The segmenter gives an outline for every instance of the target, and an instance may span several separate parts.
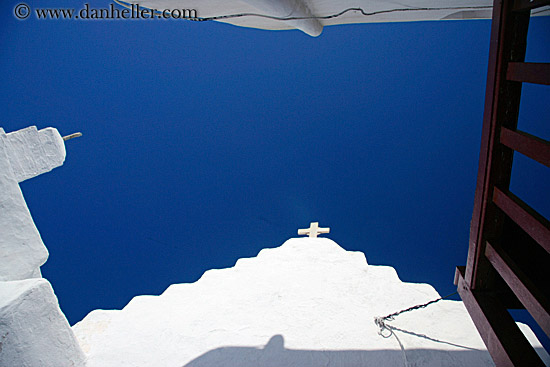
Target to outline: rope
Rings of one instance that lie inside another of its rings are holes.
[[[428,302],[424,304],[416,305],[400,311],[398,311],[383,317],[375,317],[374,320],[375,324],[380,328],[378,334],[384,338],[389,338],[393,335],[398,342],[402,353],[405,367],[408,367],[408,361],[406,357],[405,349],[403,345],[393,330],[400,330],[390,325],[385,324],[388,321],[393,321],[395,317],[403,313],[408,312],[419,309],[425,308],[430,305],[438,302],[442,300],[451,297],[459,292],[455,292],[450,294]]]
[[[402,354],[404,365],[406,367],[408,367],[408,362],[403,344],[402,343],[398,337],[393,331],[393,327],[391,326],[386,325],[384,321],[384,318],[380,317],[376,317],[375,319],[375,323],[380,327],[378,334],[385,338],[389,338],[392,336],[394,336],[398,343],[400,347]],[[389,334],[384,335],[384,330],[388,330]]]
[[[435,300],[430,301],[424,304],[413,306],[408,308],[388,315],[384,317],[379,317],[374,319],[380,319],[384,321],[393,321],[395,317],[403,313],[413,311],[413,310],[425,308],[430,305],[438,302],[442,300],[450,297],[458,293],[459,292],[454,292],[454,293],[441,297]]]

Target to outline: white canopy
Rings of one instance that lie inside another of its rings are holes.
[[[240,26],[272,30],[299,29],[312,36],[318,36],[322,31],[323,27],[329,25],[355,23],[415,21],[431,20],[458,19],[491,18],[492,6],[492,0],[405,0],[401,1],[381,0],[138,0],[114,0],[119,4],[128,7],[135,4],[160,11],[179,9],[196,10],[196,16],[202,19],[215,20]]]

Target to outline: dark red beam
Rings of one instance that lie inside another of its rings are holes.
[[[536,241],[550,254],[550,222],[520,199],[510,192],[505,193],[495,186],[493,196],[493,202],[507,215],[516,223],[530,236]]]
[[[537,84],[550,85],[550,63],[536,63],[514,62],[509,62],[506,77],[509,81],[527,82]]]
[[[510,148],[528,157],[537,161],[545,166],[550,167],[550,142],[521,131],[515,131],[505,128],[501,128],[500,142]]]
[[[516,11],[525,11],[533,9],[547,5],[550,5],[550,0],[515,0],[514,3],[513,10]]]
[[[502,231],[500,213],[494,210],[494,206],[490,205],[493,193],[492,189],[495,185],[507,189],[509,185],[513,156],[513,151],[500,144],[499,133],[502,126],[516,130],[522,83],[508,81],[505,76],[508,62],[524,62],[528,27],[530,18],[529,12],[514,13],[512,9],[513,1],[494,0],[486,91],[478,174],[470,232],[470,237],[465,279],[472,289],[490,287],[492,282],[492,268],[483,254],[486,239],[499,237]]]
[[[464,278],[464,273],[458,268],[455,276],[458,280],[458,292],[490,354],[497,367],[530,366],[544,366],[544,364],[523,334],[509,313],[496,298],[478,291],[471,291]]]
[[[490,262],[520,301],[547,335],[550,335],[550,302],[545,293],[534,284],[518,266],[500,247],[487,242],[485,254]]]

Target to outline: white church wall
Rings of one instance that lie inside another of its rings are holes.
[[[21,182],[28,179],[50,171],[54,168],[61,166],[65,159],[66,153],[63,139],[57,130],[53,128],[46,128],[39,130],[33,125],[24,129],[9,133],[5,135],[6,151],[17,182]]]
[[[68,322],[59,308],[58,301],[49,282],[42,278],[37,278],[17,281],[0,282],[0,366],[35,367],[71,367],[84,366],[85,358],[72,331]]]
[[[33,221],[18,183],[46,172],[63,164],[65,157],[65,148],[63,140],[56,129],[48,128],[38,131],[34,126],[7,134],[0,127],[0,367],[80,367],[85,365],[85,357],[68,322],[59,307],[58,301],[49,282],[41,277],[40,267],[47,260],[48,252]]]
[[[93,311],[73,328],[88,359],[89,367],[130,366],[213,366],[220,365],[232,367],[289,366],[493,366],[492,360],[461,301],[444,300],[422,309],[400,315],[386,324],[393,326],[393,335],[381,336],[374,319],[439,297],[434,288],[426,284],[401,283],[393,267],[368,265],[362,253],[346,251],[329,239],[300,238],[287,241],[279,248],[262,250],[257,257],[239,260],[233,268],[207,271],[196,283],[171,285],[161,296],[137,296],[121,311]]]
[[[34,128],[35,136],[29,136],[29,130],[24,130],[21,137],[17,134],[7,134],[0,128],[0,209],[0,229],[0,281],[18,280],[36,277],[40,277],[40,267],[46,260],[48,256],[47,250],[33,221],[18,183],[24,177],[29,176],[31,172],[38,172],[37,163],[33,158],[37,156],[31,150],[40,143],[38,134]],[[24,155],[19,157],[19,153]]]
[[[546,366],[550,366],[550,354],[542,346],[533,331],[528,325],[518,322],[517,324],[520,329],[526,338],[530,343],[530,344],[534,346],[536,352]]]

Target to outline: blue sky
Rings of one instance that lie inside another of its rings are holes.
[[[7,132],[31,125],[55,127],[64,135],[81,130],[82,137],[68,142],[65,166],[20,185],[50,255],[42,273],[52,284],[71,325],[94,309],[120,309],[138,294],[160,294],[172,283],[195,282],[206,269],[232,267],[238,258],[255,256],[262,248],[278,246],[314,221],[331,228],[330,237],[346,249],[364,252],[370,264],[393,265],[403,281],[431,283],[442,296],[453,292],[454,266],[465,264],[478,161],[490,31],[490,20],[349,25],[327,27],[319,38],[312,38],[298,31],[261,31],[212,22],[111,20],[99,21],[16,19],[12,10],[18,2],[6,1],[0,5],[0,84],[1,124]],[[550,217],[550,202],[548,169],[517,155],[511,189],[541,213]],[[525,85],[519,127],[550,140],[548,109],[550,98],[547,87]],[[544,39],[550,28],[550,17],[531,19],[527,61],[549,61],[550,45]],[[30,7],[67,7],[66,1],[29,1]],[[93,7],[107,7],[108,0],[92,2]],[[76,9],[85,3],[72,2]]]

